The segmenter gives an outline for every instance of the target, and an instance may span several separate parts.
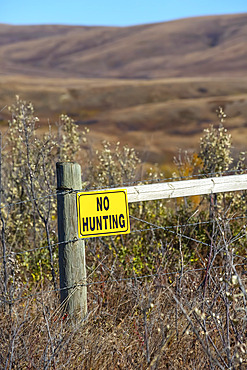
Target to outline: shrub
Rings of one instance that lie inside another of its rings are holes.
[[[85,189],[127,185],[141,179],[140,161],[134,149],[104,142],[98,151],[80,146],[87,140],[87,130],[80,136],[74,121],[64,115],[60,117],[58,132],[52,133],[51,129],[43,136],[37,134],[37,120],[32,104],[22,101],[18,96],[16,102],[10,109],[12,117],[9,123],[6,146],[2,153],[1,209],[1,240],[3,255],[1,261],[1,279],[2,335],[0,359],[1,368],[61,368],[65,367],[102,369],[107,368],[234,368],[246,366],[246,294],[245,283],[242,277],[246,272],[245,245],[246,192],[196,198],[130,204],[132,231],[129,235],[88,239],[86,245],[89,292],[88,296],[89,314],[87,321],[75,326],[61,313],[56,294],[57,281],[56,208],[55,162],[80,160],[84,154],[91,158],[87,168],[83,169]],[[218,128],[211,127],[204,132],[198,153],[189,154],[180,152],[175,161],[178,169],[173,179],[208,176],[213,173],[218,176],[230,170],[234,173],[243,173],[245,168],[245,153],[241,153],[234,165],[231,138],[223,126],[224,112],[219,109],[220,124]],[[144,175],[143,183],[164,180],[164,175],[154,168]],[[29,249],[29,253],[15,254]]]

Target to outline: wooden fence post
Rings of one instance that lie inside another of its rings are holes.
[[[69,317],[73,319],[78,319],[85,318],[87,314],[87,298],[86,275],[85,252],[85,243],[83,239],[78,239],[78,233],[76,201],[76,193],[69,190],[81,190],[82,185],[81,180],[81,168],[79,164],[75,163],[56,163],[57,177],[57,203],[58,227],[59,249],[60,290],[60,298]],[[85,284],[83,287],[79,284]]]

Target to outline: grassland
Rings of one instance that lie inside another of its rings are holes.
[[[52,77],[103,78],[139,79],[204,76],[243,76],[247,69],[246,35],[247,31],[247,14],[235,14],[218,16],[189,18],[175,21],[128,27],[93,27],[53,25],[25,26],[0,25],[0,70],[6,74],[22,74],[32,76]]]
[[[216,140],[203,137],[208,146],[201,159],[210,158],[209,167],[203,165],[203,172],[227,171],[233,155],[246,147],[247,107],[247,14],[197,18],[165,23],[126,28],[49,26],[19,26],[0,25],[0,123],[3,136],[2,160],[0,293],[1,325],[0,350],[0,367],[7,369],[179,369],[245,369],[247,364],[246,325],[246,193],[154,202],[131,207],[132,227],[130,234],[114,238],[91,238],[86,241],[86,254],[88,293],[88,318],[76,326],[59,305],[56,197],[54,166],[57,161],[79,161],[84,169],[83,178],[93,189],[142,179],[155,181],[161,174],[152,169],[145,173],[133,151],[106,145],[97,154],[90,149],[99,147],[103,139],[135,147],[144,162],[169,165],[179,148],[191,151],[198,147],[202,131],[212,123],[219,124],[215,112],[220,104],[229,118],[224,124],[233,135],[233,146],[228,144],[228,133],[222,129],[214,131]],[[12,110],[12,122],[8,128],[7,121],[11,116],[6,107],[14,103],[16,94],[34,104],[39,121],[38,133],[34,130],[32,110],[19,102]],[[197,156],[193,162],[178,163],[177,171],[182,176],[198,175],[202,165]],[[72,130],[69,123],[61,122],[60,135],[46,136],[48,124],[55,130],[60,113],[68,113],[78,125]],[[82,131],[85,126],[91,128],[86,143],[79,140],[77,129]],[[247,167],[244,155],[233,172]]]
[[[48,122],[53,125],[57,122],[61,113],[66,113],[74,118],[80,127],[88,126],[91,131],[91,144],[98,146],[102,140],[120,141],[136,148],[143,160],[152,163],[168,163],[179,148],[193,150],[197,145],[203,129],[216,120],[215,111],[221,104],[229,118],[226,125],[234,136],[234,144],[238,150],[245,149],[245,134],[247,123],[247,54],[246,46],[247,30],[247,14],[229,15],[193,18],[155,24],[150,24],[133,27],[93,27],[52,25],[32,26],[15,26],[0,24],[0,119],[3,129],[9,116],[5,106],[12,104],[17,93],[23,99],[33,102],[40,120],[40,131],[46,130]]]
[[[97,147],[102,140],[117,141],[135,147],[145,161],[152,163],[169,163],[179,148],[193,150],[198,146],[200,136],[204,128],[217,121],[215,112],[219,105],[223,106],[228,118],[226,125],[234,137],[234,146],[239,150],[245,149],[245,135],[247,124],[247,78],[219,78],[206,77],[196,78],[180,78],[147,80],[93,79],[84,79],[34,78],[22,76],[1,76],[0,93],[1,108],[12,103],[17,93],[27,101],[32,100],[40,120],[40,131],[46,130],[48,123],[53,125],[58,121],[60,113],[66,113],[73,117],[82,130],[86,125],[91,131],[91,144]],[[4,128],[9,115],[6,108],[0,112],[1,123]]]

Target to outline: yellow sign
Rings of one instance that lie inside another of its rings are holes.
[[[129,212],[127,198],[127,191],[122,189],[120,190],[112,190],[88,192],[78,192],[77,195],[78,230],[78,238],[100,237],[98,236],[108,235],[125,234],[130,232]]]

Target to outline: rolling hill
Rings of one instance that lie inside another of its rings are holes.
[[[129,27],[88,27],[51,25],[31,26],[20,26],[0,25],[0,69],[2,74],[16,73],[35,76],[99,78],[157,78],[199,76],[226,76],[230,73],[235,76],[240,76],[247,72],[247,14],[239,14],[185,19],[169,22]]]
[[[3,107],[13,102],[16,93],[24,99],[33,101],[37,114],[41,119],[41,129],[45,128],[48,121],[56,122],[60,113],[70,114],[76,121],[80,127],[87,126],[91,128],[92,145],[98,145],[102,139],[116,140],[134,147],[138,150],[144,160],[151,162],[169,162],[178,148],[194,149],[198,144],[203,128],[216,121],[215,111],[219,105],[223,106],[229,118],[226,125],[232,132],[236,149],[246,149],[245,141],[247,121],[247,14],[241,14],[184,19],[170,22],[129,27],[90,27],[53,25],[31,26],[15,26],[0,24],[0,122],[3,128],[8,118],[8,111]]]

